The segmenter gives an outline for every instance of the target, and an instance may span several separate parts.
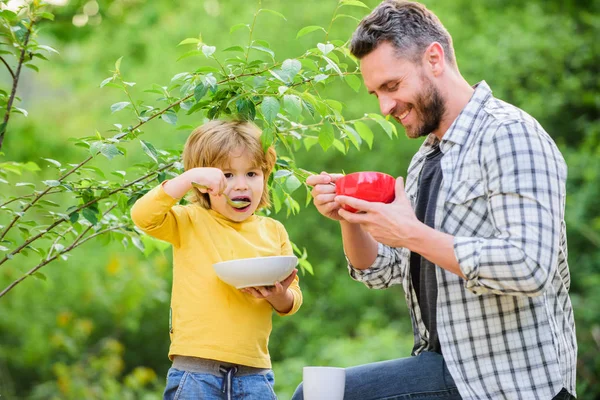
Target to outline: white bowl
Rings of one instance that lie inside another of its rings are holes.
[[[260,286],[268,286],[273,285],[278,281],[282,281],[292,273],[298,262],[298,257],[293,256],[272,256],[230,260],[213,264],[213,267],[218,277],[223,281],[239,289],[247,287]]]

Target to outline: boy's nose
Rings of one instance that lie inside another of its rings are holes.
[[[247,189],[248,186],[247,181],[245,178],[246,177],[239,177],[234,180],[233,190],[243,190]]]

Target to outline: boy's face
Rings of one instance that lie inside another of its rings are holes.
[[[247,207],[239,209],[232,206],[227,203],[225,196],[218,196],[210,194],[211,208],[226,217],[236,222],[240,222],[251,216],[257,209],[263,193],[264,185],[264,176],[263,172],[243,150],[243,148],[233,152],[229,160],[229,165],[221,167],[227,181],[227,186],[225,193],[230,199],[235,200],[248,201],[251,203]]]

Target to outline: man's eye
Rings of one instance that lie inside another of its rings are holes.
[[[393,92],[393,91],[397,90],[398,86],[398,84],[394,84],[392,85],[386,87],[386,88],[389,92]]]

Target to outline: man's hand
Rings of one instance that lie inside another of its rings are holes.
[[[352,213],[343,209],[338,207],[339,216],[350,223],[354,224],[358,224],[378,242],[394,247],[406,247],[412,235],[417,229],[423,225],[417,218],[404,190],[403,177],[396,178],[395,200],[389,204],[370,202],[346,196],[339,196],[335,197],[335,201],[340,205],[347,205],[358,210],[357,213]]]
[[[339,221],[342,219],[338,213],[341,205],[334,200],[336,196],[334,183],[344,175],[340,174],[330,174],[323,172],[319,175],[312,175],[307,178],[306,182],[309,186],[313,186],[311,193],[314,205],[321,214],[331,219]]]

